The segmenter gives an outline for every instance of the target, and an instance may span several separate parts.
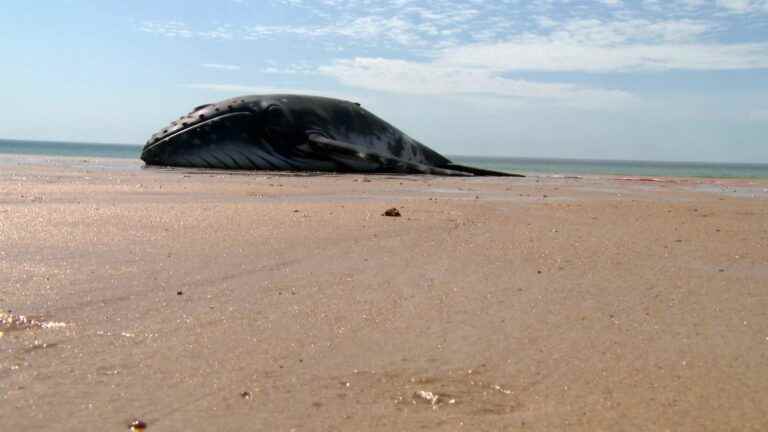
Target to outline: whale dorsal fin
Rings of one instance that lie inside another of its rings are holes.
[[[355,159],[379,164],[384,168],[383,171],[387,171],[387,168],[391,168],[393,172],[408,172],[440,175],[461,176],[472,176],[472,173],[464,172],[425,165],[420,163],[409,161],[376,152],[371,149],[337,140],[331,139],[317,132],[308,132],[308,139],[310,146],[318,148],[343,159]]]

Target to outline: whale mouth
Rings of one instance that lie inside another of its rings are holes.
[[[254,124],[254,114],[250,112],[233,112],[221,114],[207,119],[201,119],[193,124],[183,124],[179,127],[149,141],[142,150],[141,159],[149,165],[168,165],[170,161],[176,160],[179,156],[210,145],[216,142],[224,141],[228,142],[245,141],[251,138],[250,129]]]
[[[255,114],[248,112],[236,112],[223,114],[207,119],[202,119],[194,124],[182,124],[181,126],[156,137],[148,141],[144,147],[143,151],[149,151],[154,148],[165,143],[172,141],[182,135],[189,134],[195,131],[209,129],[220,126],[230,126],[231,120],[239,120],[248,118],[252,118]]]
[[[233,114],[241,113],[254,114],[256,107],[252,106],[245,98],[236,98],[227,100],[217,103],[200,105],[194,108],[187,114],[172,122],[166,127],[152,135],[145,145],[145,150],[164,140],[181,132],[192,129],[211,120]]]
[[[253,120],[259,107],[255,106],[245,98],[234,98],[211,104],[206,104],[195,107],[187,114],[182,116],[151,136],[142,150],[141,158],[145,163],[163,165],[169,163],[171,155],[205,144],[225,135],[232,140],[234,131],[233,127],[236,123],[240,130],[255,122]]]
[[[145,146],[145,149],[152,146],[158,142],[178,133],[192,128],[215,118],[237,113],[247,113],[254,114],[260,111],[261,107],[255,104],[251,98],[245,97],[239,97],[225,100],[215,103],[199,105],[194,108],[188,113],[171,122],[171,124],[158,131],[150,137]]]

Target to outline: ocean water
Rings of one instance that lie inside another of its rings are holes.
[[[121,145],[90,143],[13,140],[0,139],[0,154],[28,155],[78,157],[121,158],[138,159],[141,152],[141,146],[131,145]]]
[[[737,178],[768,178],[768,164],[724,163],[690,162],[638,161],[611,160],[567,159],[492,157],[453,156],[452,159],[457,163],[495,170],[514,172],[566,175],[603,175],[626,176],[659,177]]]
[[[680,162],[640,161],[568,159],[458,156],[448,155],[455,163],[508,172],[528,174],[561,175],[565,176],[596,175],[658,177],[741,178],[768,178],[768,164]],[[0,139],[0,154],[13,155],[31,155],[59,157],[84,157],[138,159],[143,146],[68,142],[10,140]]]

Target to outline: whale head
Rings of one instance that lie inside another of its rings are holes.
[[[243,169],[261,168],[266,169],[282,168],[280,154],[290,150],[303,141],[301,136],[292,130],[290,115],[281,102],[285,100],[277,96],[249,96],[224,100],[217,103],[201,105],[151,136],[142,151],[141,158],[147,165],[156,165]]]

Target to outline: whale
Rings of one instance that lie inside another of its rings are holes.
[[[428,147],[364,108],[357,102],[317,96],[280,94],[243,96],[198,106],[152,135],[143,148],[140,158],[149,166],[158,166],[245,170],[299,171],[353,173],[391,173],[460,176],[523,176],[515,174],[455,164],[451,160]]]

